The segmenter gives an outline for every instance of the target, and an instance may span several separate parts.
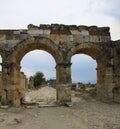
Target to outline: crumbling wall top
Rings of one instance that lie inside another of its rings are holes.
[[[82,25],[76,26],[78,25],[73,25],[55,24],[50,24],[52,25],[46,24],[40,24],[40,26],[36,26],[32,24],[29,24],[27,27],[27,29],[9,30],[0,30],[0,44],[3,43],[7,43],[7,45],[10,41],[12,44],[10,45],[14,46],[15,44],[28,38],[31,37],[37,36],[44,37],[48,38],[55,42],[57,44],[61,43],[60,42],[64,43],[69,42],[69,43],[78,42],[78,43],[85,42],[93,42],[97,43],[102,42],[107,42],[111,41],[110,33],[110,29],[109,27],[105,27],[89,26]]]
[[[28,30],[40,30],[38,29],[49,30],[47,29],[51,30],[51,34],[58,34],[56,33],[60,34],[58,33],[63,34],[71,34],[71,33],[72,30],[76,30],[81,32],[82,31],[88,31],[90,35],[96,35],[100,36],[98,35],[105,36],[110,36],[110,31],[109,33],[110,28],[108,27],[104,27],[90,26],[79,25],[81,26],[74,25],[70,25],[58,24],[50,24],[52,25],[46,24],[40,24],[40,26],[36,26],[32,24],[29,24],[28,26]]]

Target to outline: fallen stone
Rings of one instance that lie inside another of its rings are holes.
[[[23,105],[27,105],[29,106],[32,105],[30,106],[35,105],[38,103],[32,102],[26,102],[24,103],[23,104]]]
[[[70,102],[67,102],[63,104],[67,107],[72,107],[74,105]]]
[[[38,105],[38,108],[51,107],[56,107],[56,104],[47,104],[43,105]]]
[[[22,123],[22,120],[18,119],[19,118],[14,118],[14,121],[17,123]]]
[[[10,107],[7,105],[1,105],[0,108],[3,109],[8,109]]]
[[[33,109],[33,106],[29,106],[28,105],[24,106],[26,109]]]

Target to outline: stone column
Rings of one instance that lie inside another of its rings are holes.
[[[99,68],[97,70],[97,75],[98,79],[97,84],[97,96],[98,100],[100,100],[104,102],[112,102],[113,100],[113,93],[112,91],[115,86],[114,79],[113,68],[108,66],[107,67]]]
[[[2,102],[3,104],[7,104],[17,106],[21,105],[20,104],[20,93],[18,88],[20,83],[20,79],[19,72],[18,72],[20,68],[18,70],[18,65],[17,67],[16,63],[8,61],[4,62],[3,61],[2,67],[3,65],[2,70],[2,87],[3,85],[2,90],[3,88],[2,97]]]
[[[112,66],[108,66],[106,69],[105,82],[104,94],[104,98],[105,102],[112,102],[113,100],[113,89],[115,86],[114,74],[113,67]]]
[[[32,89],[34,88],[34,78],[31,76],[29,80],[29,88]]]
[[[68,63],[64,62],[66,63],[61,63],[57,64],[56,69],[57,73],[56,71],[57,75],[56,81],[57,85],[57,100],[58,104],[62,105],[66,102],[71,102],[71,63]]]
[[[12,102],[13,106],[18,107],[21,105],[21,97],[23,96],[25,88],[25,78],[24,76],[23,78],[24,74],[21,74],[20,70],[21,68],[19,64],[15,62],[16,63],[13,63],[11,70],[12,81],[13,83],[12,82],[11,87],[13,87],[12,91],[13,95]],[[20,82],[23,81],[24,80],[24,82]]]
[[[8,92],[9,91],[11,87],[10,86],[10,69],[9,68],[11,67],[12,63],[7,61],[3,61],[3,63],[1,63],[2,67],[2,92],[1,103],[4,104],[8,104],[9,102],[9,101],[8,95],[9,97]]]
[[[116,46],[115,46],[113,50],[113,55],[114,55],[111,59],[111,63],[113,64],[114,74],[114,87],[112,91],[113,91],[113,101],[119,103],[120,103],[120,50],[119,52],[120,48],[120,45]]]
[[[120,66],[119,68],[120,64],[120,56],[118,56],[119,49],[116,45],[116,49],[114,45],[112,45],[110,49],[109,46],[107,51],[106,49],[106,53],[110,53],[108,54],[106,54],[106,58],[105,59],[101,58],[102,59],[97,60],[98,64],[98,70],[97,74],[98,76],[97,93],[98,99],[103,101],[106,102],[110,102],[114,101],[114,89],[116,90],[119,86],[120,88]],[[117,48],[118,52],[116,50]]]
[[[104,94],[105,80],[105,68],[103,67],[100,68],[98,63],[98,68],[96,69],[97,71],[97,88],[96,86],[97,90],[96,92],[97,96],[97,99],[101,101],[104,101]]]
[[[20,72],[20,84],[19,88],[20,86],[19,90],[24,93],[26,90],[26,86],[27,88],[26,83],[26,77],[24,73],[25,72]]]

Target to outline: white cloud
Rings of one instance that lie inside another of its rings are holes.
[[[55,23],[69,24],[73,24],[82,25],[80,24],[87,25],[110,26],[112,35],[112,39],[119,39],[120,37],[120,14],[118,10],[119,10],[120,1],[118,0],[111,1],[107,0],[84,0],[86,1],[80,0],[43,0],[45,1],[39,0],[23,0],[17,1],[19,0],[15,0],[9,1],[5,0],[1,2],[0,7],[0,14],[2,18],[1,17],[0,24],[0,28],[4,29],[6,28],[10,29],[15,28],[26,28],[28,24],[32,23],[37,25],[41,24],[50,23],[48,24]]]
[[[44,73],[45,77],[47,80],[52,79],[56,79],[56,71],[44,70]]]
[[[22,66],[21,72],[25,72],[23,73],[25,74],[28,79],[29,77],[34,75],[34,72],[30,69],[23,67]]]

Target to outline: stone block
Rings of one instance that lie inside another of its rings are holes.
[[[0,34],[0,41],[2,41],[6,40],[6,35],[4,34]]]
[[[70,30],[72,35],[81,35],[81,32],[77,30]]]
[[[46,34],[46,35],[50,34],[51,30],[47,29],[49,30],[38,29],[40,30],[28,30],[28,34],[33,35],[33,36]]]
[[[90,42],[95,42],[96,43],[100,42],[100,37],[96,35],[90,35]]]
[[[67,102],[71,102],[71,84],[61,84],[57,85],[58,90],[57,88],[57,98],[58,104],[63,104],[63,105]]]

